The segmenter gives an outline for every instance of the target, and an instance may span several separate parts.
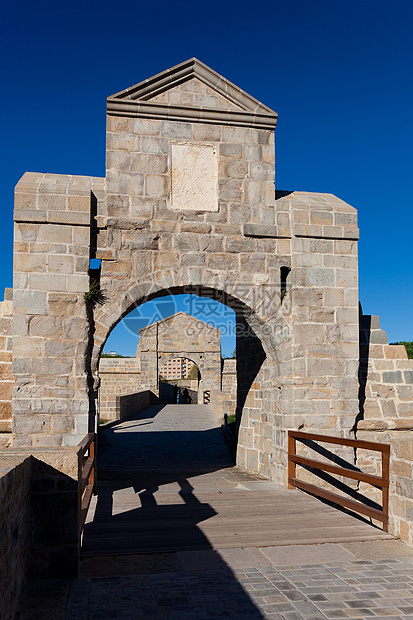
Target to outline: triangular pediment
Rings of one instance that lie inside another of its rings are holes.
[[[204,326],[210,330],[215,330],[216,332],[220,332],[220,330],[201,320],[182,311],[179,312],[164,318],[154,321],[149,325],[138,331],[141,333],[152,328],[157,324],[159,328],[160,324],[166,328],[168,323],[173,322],[178,318],[183,318],[188,324],[191,323],[206,325]]]
[[[197,59],[193,58],[111,96],[108,100],[108,115],[158,117],[174,120],[208,122],[252,126],[264,128],[274,128],[276,124],[277,114],[272,110]]]

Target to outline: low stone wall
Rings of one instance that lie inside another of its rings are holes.
[[[12,438],[11,434],[12,428],[12,414],[11,410],[12,390],[14,383],[14,378],[12,372],[12,320],[13,306],[12,297],[13,289],[5,289],[4,302],[0,302],[0,448],[10,446]]]
[[[210,403],[217,418],[219,423],[223,425],[224,419],[224,414],[226,413],[232,415],[236,413],[236,401],[232,400],[231,396],[221,391],[215,390],[210,390]]]
[[[379,316],[360,315],[360,413],[356,428],[357,439],[391,444],[389,507],[389,531],[408,543],[413,545],[413,377],[413,359],[408,359],[404,345],[389,345],[385,331],[380,328]],[[364,471],[375,474],[381,474],[380,455],[362,450],[357,450],[357,465]],[[380,502],[380,493],[361,484],[360,490],[373,499]]]
[[[141,383],[140,366],[140,362],[139,358],[101,358],[99,365],[100,388],[99,391],[99,416],[101,420],[113,420],[118,418],[117,397],[128,394],[136,393],[140,389]]]
[[[14,618],[16,607],[21,597],[28,578],[29,556],[31,537],[31,506],[30,497],[31,475],[31,457],[16,456],[0,460],[0,598],[0,618],[7,620]]]
[[[119,396],[116,398],[117,406],[117,417],[121,422],[134,417],[134,415],[143,409],[155,404],[159,401],[158,397],[147,389],[146,391],[140,392]]]
[[[16,570],[22,575],[18,579],[23,582],[26,574],[30,578],[42,579],[55,578],[69,578],[77,576],[80,549],[79,512],[80,495],[78,482],[81,474],[81,465],[80,450],[78,446],[57,448],[13,448],[0,450],[0,472],[7,476],[0,479],[0,508],[1,512],[0,531],[12,527],[11,544],[12,557],[9,561],[18,563]],[[19,553],[19,545],[24,546],[24,552]],[[17,536],[17,552],[13,548]],[[10,557],[2,552],[1,559]],[[20,470],[20,464],[24,464],[24,470]],[[18,530],[13,526],[17,522]],[[24,505],[27,500],[29,508]]]

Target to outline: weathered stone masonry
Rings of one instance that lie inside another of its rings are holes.
[[[238,464],[286,483],[286,433],[288,429],[312,430],[344,436],[355,430],[359,416],[359,322],[357,246],[358,233],[356,210],[331,194],[274,191],[274,132],[277,114],[194,58],[108,98],[106,178],[26,173],[16,187],[12,349],[15,386],[13,393],[13,446],[63,446],[76,444],[94,424],[98,359],[104,343],[112,328],[134,307],[158,295],[187,292],[214,297],[233,308],[237,315],[237,412],[239,425]],[[396,418],[411,419],[411,361],[386,357],[381,362],[370,348],[371,371],[390,387],[397,385]],[[395,481],[392,492],[402,499],[398,516],[391,523],[394,532],[413,543],[411,514],[413,495],[407,482]],[[89,285],[89,258],[101,258],[100,282],[108,301],[92,313],[86,308],[83,296]],[[386,433],[395,417],[390,390],[385,397],[367,384],[363,415],[366,421],[378,401],[381,421],[386,418]],[[399,476],[408,481],[410,435],[405,441]],[[389,434],[396,454],[400,440]]]

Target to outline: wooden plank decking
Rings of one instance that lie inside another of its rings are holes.
[[[258,475],[249,473],[232,466],[232,461],[211,407],[169,405],[152,407],[138,414],[134,420],[130,420],[100,434],[98,440],[97,475],[97,496],[93,498],[85,526],[82,552],[84,557],[108,555],[141,554],[213,549],[228,549],[331,542],[366,541],[392,537],[354,516],[343,513],[300,491],[280,487]]]
[[[209,549],[223,549],[245,547],[264,547],[297,544],[328,543],[388,539],[393,537],[354,517],[330,507],[298,490],[289,490],[234,468],[193,477],[180,478],[180,485],[186,484],[194,488],[182,488],[176,483],[177,490],[171,492],[172,482],[152,492],[135,493],[135,489],[141,489],[143,478],[133,481],[131,486],[120,490],[117,484],[103,487],[101,497],[95,498],[85,529],[83,556],[152,553]],[[158,486],[150,484],[153,475],[148,473],[148,487],[154,489]]]

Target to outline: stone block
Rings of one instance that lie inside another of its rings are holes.
[[[29,285],[32,290],[51,291],[66,291],[66,278],[61,275],[50,274],[30,273],[29,276]]]
[[[402,375],[401,371],[389,371],[387,372],[383,372],[383,381],[386,383],[402,383]]]
[[[141,149],[143,153],[168,154],[168,140],[163,138],[156,137],[150,136],[142,136],[141,141]],[[135,150],[140,150],[138,149],[132,149]]]
[[[0,399],[0,419],[3,420],[11,418],[11,400],[9,396],[9,389],[11,388],[6,388],[6,398],[4,399]]]
[[[170,121],[163,121],[161,127],[161,134],[163,137],[175,139],[192,139],[192,125],[189,123]]]
[[[386,332],[382,330],[372,330],[370,333],[369,341],[373,344],[383,344],[387,345],[388,341]],[[385,348],[384,353],[386,350]]]
[[[29,331],[30,335],[37,336],[53,336],[57,335],[61,328],[61,319],[57,317],[51,316],[33,316],[29,324]]]
[[[75,226],[80,225],[88,225],[90,222],[90,217],[89,213],[81,212],[54,211],[48,214],[48,222],[52,224],[71,224]]]
[[[334,224],[338,226],[353,226],[357,227],[357,214],[356,212],[352,213],[344,213],[336,212],[334,215]]]
[[[222,176],[230,178],[235,178],[242,179],[246,177],[248,173],[248,162],[241,159],[237,159],[231,158],[226,161],[222,161],[221,166]]]
[[[271,237],[278,238],[278,226],[270,226],[263,224],[244,224],[243,228],[243,232],[245,236],[250,237]]]
[[[304,345],[323,343],[325,340],[324,328],[323,325],[307,324],[302,325],[297,325],[293,327],[293,331],[294,339],[297,344]]]
[[[14,255],[14,270],[18,272],[18,271],[29,272],[46,272],[46,257],[40,254],[34,254],[26,253],[22,254],[16,253]]]
[[[159,175],[151,174],[145,175],[145,192],[147,196],[156,197],[163,197],[167,195],[168,181],[167,177]]]
[[[407,353],[405,347],[402,345],[387,345],[385,346],[384,347],[384,353],[386,358],[389,359],[407,359]]]
[[[221,143],[220,146],[220,151],[219,151],[221,156],[230,157],[241,157],[242,155],[242,145],[240,144],[235,144]]]
[[[67,290],[72,292],[83,293],[87,292],[89,288],[89,276],[85,275],[67,275]]]
[[[329,225],[333,224],[333,215],[331,212],[317,211],[313,211],[311,212],[310,213],[310,224],[317,225]]]
[[[69,226],[50,224],[39,227],[38,238],[37,238],[39,242],[50,242],[54,244],[68,244],[72,242],[72,228]]]
[[[334,269],[322,268],[308,268],[308,284],[311,286],[335,286]]]
[[[158,154],[135,153],[133,156],[132,165],[132,170],[136,172],[140,172],[156,174],[163,174],[167,172],[167,160],[166,155]]]
[[[222,139],[224,142],[245,144],[249,143],[251,135],[251,131],[249,128],[229,126],[222,126]]]
[[[221,141],[221,126],[217,125],[194,123],[193,126],[193,139],[201,141]]]
[[[48,271],[54,273],[59,273],[68,274],[73,273],[74,267],[74,259],[72,256],[62,255],[50,255],[47,260],[48,266]]]
[[[274,167],[270,164],[263,162],[250,162],[250,173],[251,179],[257,180],[268,181],[273,181],[275,173],[274,171]]]
[[[351,287],[358,287],[358,274],[357,270],[353,269],[335,269],[336,281],[336,287],[342,287],[346,288]]]
[[[308,376],[313,376],[317,377],[322,376],[344,376],[344,365],[341,360],[324,358],[310,358],[307,362],[307,370]]]
[[[357,242],[353,241],[345,240],[335,240],[334,243],[335,249],[335,253],[339,255],[346,254],[357,255]]]
[[[161,128],[161,124],[158,120],[135,118],[130,120],[130,128],[133,133],[139,135],[159,135]],[[125,130],[128,131],[128,129]]]
[[[403,374],[404,374],[404,379],[406,383],[413,384],[413,370],[405,370]]]

